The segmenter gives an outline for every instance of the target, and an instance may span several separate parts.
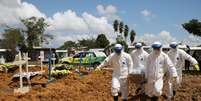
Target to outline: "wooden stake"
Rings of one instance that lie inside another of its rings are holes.
[[[19,68],[20,78],[20,88],[23,88],[23,83],[22,78],[23,80],[22,75],[22,64],[19,64]],[[19,57],[19,61],[23,60],[22,59],[20,50],[18,56]]]

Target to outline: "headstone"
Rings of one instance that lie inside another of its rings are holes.
[[[0,63],[1,64],[5,64],[5,60],[3,56],[1,56]]]
[[[56,62],[55,54],[52,54],[52,58],[51,59],[53,62],[53,67],[55,67],[55,60]]]

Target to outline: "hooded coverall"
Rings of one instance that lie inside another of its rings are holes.
[[[172,49],[167,53],[169,57],[173,63],[176,68],[176,69],[178,76],[176,81],[177,85],[174,85],[176,88],[180,86],[181,86],[182,78],[182,69],[184,66],[185,60],[191,61],[190,62],[194,65],[198,64],[198,63],[193,57],[188,54],[183,50],[176,48],[177,49]],[[169,83],[169,95],[167,96],[171,97],[173,96],[173,92],[172,89],[173,91],[172,84],[173,86],[172,82],[173,83],[171,79],[170,80],[168,83]]]
[[[134,74],[140,74],[145,73],[146,68],[145,65],[147,58],[149,54],[145,51],[144,52],[143,48],[139,48],[141,49],[137,49],[131,52],[130,54],[132,58],[133,63],[133,67],[132,72]]]
[[[143,81],[145,80],[144,76],[145,77],[146,68],[145,65],[147,58],[149,54],[141,47],[142,48],[137,48],[137,49],[132,51],[130,54],[132,58],[133,62],[133,67],[131,72],[132,76],[130,77],[129,77],[131,81],[128,83],[134,84],[133,87],[134,85],[138,88],[137,89],[133,91],[136,93],[139,93],[139,90],[141,90],[140,94],[141,93],[144,93],[144,85]],[[138,92],[135,92],[136,91]]]
[[[166,54],[160,50],[160,52],[156,52],[153,50],[150,54],[147,59],[146,65],[147,69],[146,75],[147,79],[147,83],[145,87],[145,94],[149,96],[150,97],[160,96],[162,94],[163,84],[163,78],[166,73],[167,73],[172,76],[175,77],[177,76],[177,73],[175,68],[173,64],[169,58],[167,54]]]
[[[102,64],[97,67],[97,69],[100,69],[102,67],[109,66],[113,68],[112,81],[112,86],[111,91],[113,96],[118,96],[118,92],[121,92],[122,94],[122,99],[127,99],[128,93],[128,84],[127,79],[129,72],[133,66],[133,63],[131,58],[130,55],[124,52],[122,52],[119,54],[113,53],[105,59],[105,60]]]

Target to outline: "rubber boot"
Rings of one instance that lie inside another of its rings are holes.
[[[113,97],[114,101],[118,101],[118,96],[115,96]]]
[[[140,100],[141,101],[146,101],[146,100],[148,96],[144,93],[142,95],[141,93]]]
[[[176,94],[176,91],[174,89],[173,92],[173,98]]]
[[[151,97],[151,101],[158,101],[158,97],[154,96],[155,97]]]

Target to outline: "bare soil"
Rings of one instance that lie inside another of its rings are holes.
[[[62,78],[54,80],[53,82],[49,83],[47,83],[48,79],[47,80],[47,76],[38,76],[34,78],[31,80],[32,84],[32,88],[30,92],[25,94],[19,94],[13,93],[13,89],[19,87],[19,81],[16,81],[12,83],[11,82],[12,73],[4,74],[6,73],[0,73],[0,101],[31,101],[29,100],[36,101],[113,101],[113,99],[111,95],[111,77],[112,71],[106,70],[101,71],[97,72],[93,72],[89,74],[83,70],[81,71],[85,72],[81,75],[77,73],[74,72]],[[201,73],[191,72],[186,72],[188,73],[184,73],[182,87],[176,91],[176,93],[175,97],[173,101],[201,101]],[[133,101],[135,99],[139,100],[140,95],[131,94],[131,88],[136,88],[134,87],[129,87],[129,93],[130,91],[129,97],[129,101]],[[158,100],[162,101],[166,100],[165,97],[161,96]],[[33,71],[38,70],[36,69],[32,69]],[[45,68],[47,74],[47,67],[46,69]]]

